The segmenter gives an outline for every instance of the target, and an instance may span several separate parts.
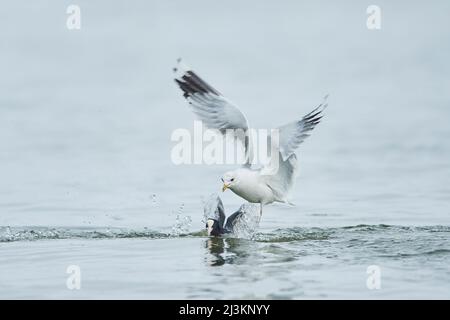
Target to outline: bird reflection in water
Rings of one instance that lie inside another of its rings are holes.
[[[207,250],[206,257],[205,259],[207,264],[211,266],[221,266],[225,264],[233,264],[238,262],[241,263],[250,255],[251,250],[249,250],[252,245],[252,241],[244,239],[231,238],[223,237],[211,237],[205,240],[205,247]]]

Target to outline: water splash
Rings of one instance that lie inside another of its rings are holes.
[[[187,234],[190,232],[190,228],[192,224],[192,218],[188,215],[184,215],[184,204],[182,203],[179,208],[176,215],[175,222],[172,226],[172,230],[171,234],[175,236],[178,236],[183,234]]]
[[[250,240],[254,238],[258,229],[260,221],[259,206],[251,203],[246,203],[241,206],[240,210],[243,214],[239,215],[235,222],[234,221],[232,236],[237,238],[246,239]]]
[[[252,239],[258,228],[260,220],[259,206],[253,203],[245,203],[239,207],[237,211],[233,213],[231,212],[225,213],[225,209],[222,201],[218,193],[214,193],[202,200],[203,208],[204,208],[202,222],[205,225],[208,219],[212,219],[217,220],[221,228],[222,228],[227,232],[232,232],[226,235],[230,237],[245,239]]]
[[[172,235],[176,235],[177,236],[183,234],[188,234],[191,226],[192,220],[190,216],[183,216],[179,214],[178,214],[176,218],[176,220],[173,226],[172,227]]]

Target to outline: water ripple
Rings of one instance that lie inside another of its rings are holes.
[[[410,226],[380,225],[358,225],[335,228],[306,228],[298,227],[282,229],[277,229],[271,232],[256,233],[252,239],[257,242],[262,242],[275,243],[312,240],[316,241],[342,238],[350,242],[356,240],[367,241],[371,241],[374,234],[378,237],[401,233],[406,236],[420,234],[437,233],[450,233],[450,226],[422,226],[418,227]],[[0,226],[0,242],[29,241],[59,239],[106,239],[139,238],[157,239],[187,237],[205,237],[206,233],[203,231],[188,233],[169,233],[152,230],[146,228],[138,229],[115,228],[99,227],[70,227],[65,228],[61,227],[18,227]]]
[[[83,228],[37,227],[0,227],[0,242],[29,241],[59,239],[108,239],[131,238],[147,238],[151,239],[166,238],[170,237],[172,235],[165,233],[157,232],[149,229],[135,230],[116,228]]]

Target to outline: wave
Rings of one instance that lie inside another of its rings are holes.
[[[188,233],[175,233],[155,231],[147,228],[137,229],[98,227],[47,227],[43,226],[35,227],[31,226],[25,227],[18,227],[0,226],[0,243],[20,241],[28,241],[64,239],[120,239],[135,238],[158,239],[164,239],[186,237],[207,237],[205,231],[201,231]],[[450,233],[450,226],[408,226],[386,225],[381,224],[379,225],[361,225],[326,228],[311,228],[297,227],[281,229],[277,229],[270,232],[263,232],[255,233],[251,240],[259,242],[269,242],[273,243],[312,240],[320,241],[347,236],[353,237],[361,233],[368,235],[374,233],[378,235],[384,234],[415,233],[419,234],[440,232],[443,233]]]
[[[108,239],[131,238],[141,238],[158,239],[171,237],[171,234],[153,231],[145,228],[141,230],[136,230],[117,228],[93,228],[79,227],[75,228],[47,227],[7,227],[0,227],[0,242],[27,241],[61,239]]]

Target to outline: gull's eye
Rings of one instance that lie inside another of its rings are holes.
[[[233,182],[234,180],[234,178],[233,178],[229,181]]]

